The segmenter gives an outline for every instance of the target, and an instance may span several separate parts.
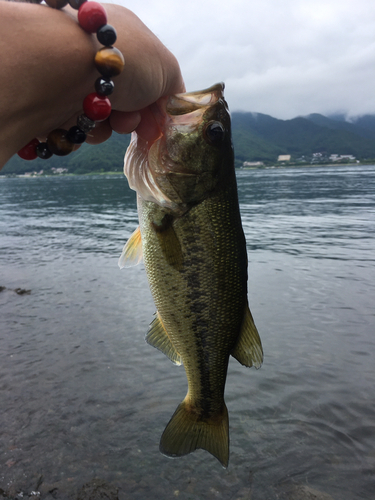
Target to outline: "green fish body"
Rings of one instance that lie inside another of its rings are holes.
[[[228,412],[224,400],[224,393],[229,357],[234,356],[242,365],[260,367],[263,357],[261,343],[248,306],[247,293],[247,257],[246,244],[240,217],[230,129],[230,117],[223,96],[223,85],[219,84],[204,91],[170,97],[155,114],[160,123],[161,135],[154,144],[142,144],[142,140],[136,136],[129,147],[125,161],[125,171],[131,186],[136,189],[140,225],[124,248],[120,263],[126,266],[138,262],[142,255],[157,312],[146,337],[147,342],[162,351],[176,364],[184,364],[188,382],[188,393],[173,415],[161,438],[160,449],[163,454],[173,457],[185,455],[199,448],[207,450],[219,460],[224,467],[228,466],[229,452]]]

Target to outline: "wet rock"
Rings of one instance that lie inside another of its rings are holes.
[[[9,485],[8,489],[6,490],[1,490],[1,496],[6,499],[12,499],[17,497],[17,493],[21,490],[17,490],[17,488],[13,485]]]
[[[238,500],[250,500],[252,499],[252,495],[251,488],[250,488],[245,487],[240,490],[234,495],[233,499]]]
[[[294,485],[286,485],[282,487],[282,500],[334,500],[332,496],[326,493],[320,491],[308,486],[304,485]]]
[[[84,485],[78,493],[77,500],[118,500],[118,488],[98,478],[94,478],[89,482]]]
[[[1,292],[7,288],[4,286],[0,286],[0,292]],[[0,492],[1,495],[1,491],[3,491],[2,489]]]
[[[75,497],[75,490],[74,485],[66,480],[61,481],[52,483],[44,482],[40,484],[39,490],[41,493],[41,500],[70,500]]]
[[[41,493],[38,491],[33,491],[35,490],[28,492],[23,490],[15,487],[11,487],[6,491],[0,488],[0,498],[8,500],[40,500],[41,498]]]
[[[40,500],[41,498],[41,493],[38,491],[32,490],[28,495],[29,500]]]

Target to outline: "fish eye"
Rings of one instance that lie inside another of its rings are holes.
[[[212,121],[207,124],[204,131],[204,137],[206,141],[215,146],[217,146],[221,144],[224,139],[225,135],[225,129],[223,125],[219,122],[215,121]]]

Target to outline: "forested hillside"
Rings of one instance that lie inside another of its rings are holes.
[[[232,113],[233,137],[236,153],[236,157],[242,161],[255,161],[276,162],[278,154],[291,155],[294,161],[303,156],[309,157],[315,153],[323,153],[327,156],[332,154],[347,155],[352,155],[360,160],[375,158],[375,116],[360,117],[356,122],[348,122],[343,119],[328,118],[322,115],[314,114],[304,117],[299,117],[289,120],[281,120],[259,113],[237,113]]]
[[[130,140],[130,135],[121,135],[113,133],[112,137],[107,141],[99,145],[93,146],[84,143],[79,150],[65,157],[52,156],[50,159],[46,160],[37,159],[32,161],[27,161],[23,160],[16,155],[6,164],[0,174],[9,174],[14,173],[21,174],[27,172],[34,171],[38,172],[42,170],[46,173],[53,173],[53,169],[59,168],[63,168],[67,169],[68,173],[83,174],[93,172],[118,171],[122,171],[123,167],[123,160],[125,152]]]
[[[246,161],[250,162],[259,161],[269,164],[275,164],[279,155],[291,155],[293,161],[297,161],[302,157],[309,158],[315,153],[322,153],[327,157],[332,154],[347,155],[352,155],[359,160],[375,159],[375,115],[366,115],[347,122],[344,116],[338,115],[327,117],[317,114],[312,114],[305,117],[299,117],[289,120],[281,120],[259,113],[233,112],[232,117],[232,131],[237,167],[241,166]],[[64,168],[69,173],[83,174],[93,172],[122,171],[124,155],[131,136],[123,136],[114,133],[111,139],[100,145],[92,146],[85,144],[75,153],[65,157],[53,157],[46,161],[38,159],[31,162],[24,161],[17,156],[13,157],[0,172],[1,175],[14,174],[21,174],[32,171],[48,173],[53,173],[53,169]]]

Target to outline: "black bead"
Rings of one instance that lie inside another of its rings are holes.
[[[68,0],[69,3],[71,7],[77,10],[78,10],[81,5],[87,1],[88,0]]]
[[[68,0],[45,0],[45,3],[49,6],[56,9],[61,9],[67,5],[68,4]]]
[[[49,159],[52,155],[53,154],[50,150],[46,142],[40,142],[36,147],[36,152],[38,157],[42,159]]]
[[[96,80],[95,85],[95,89],[98,94],[102,96],[106,96],[111,95],[114,89],[114,84],[113,82],[110,78],[100,77]]]
[[[108,24],[101,26],[97,31],[97,38],[100,43],[105,46],[109,47],[113,45],[116,41],[117,37],[117,35],[116,31],[114,27]]]
[[[86,133],[83,131],[77,126],[72,126],[69,130],[67,134],[67,139],[74,144],[82,144],[86,139]]]

